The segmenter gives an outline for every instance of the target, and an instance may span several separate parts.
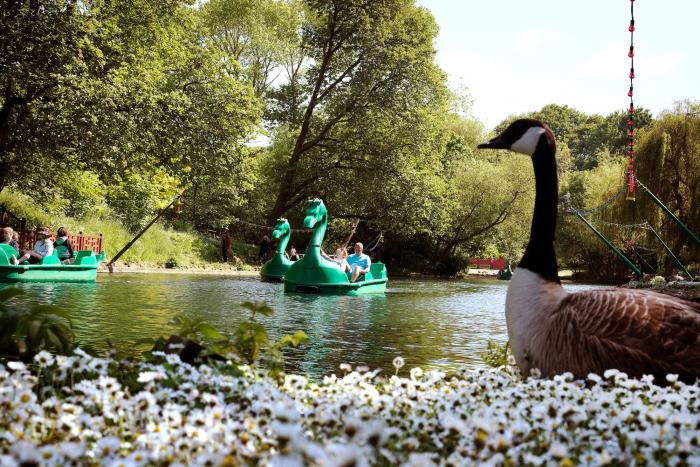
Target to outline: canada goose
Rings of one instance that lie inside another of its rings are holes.
[[[509,337],[515,359],[523,375],[529,375],[532,369],[539,369],[545,377],[571,371],[577,378],[584,378],[590,373],[602,374],[607,369],[617,369],[635,377],[647,374],[653,375],[657,384],[666,384],[666,374],[678,374],[681,380],[692,384],[700,375],[700,304],[649,291],[618,289],[591,290],[570,294],[563,289],[558,278],[554,241],[557,214],[558,192],[555,139],[550,129],[538,120],[521,119],[514,122],[503,132],[486,143],[480,144],[478,148],[507,149],[531,156],[535,175],[536,195],[529,241],[524,255],[513,275],[506,297],[506,319]]]

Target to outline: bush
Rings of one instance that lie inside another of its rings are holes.
[[[107,201],[117,217],[128,228],[134,232],[145,226],[148,221],[156,215],[158,211],[168,206],[181,190],[177,179],[168,175],[164,170],[159,169],[149,174],[144,174],[133,172],[128,172],[121,183],[107,193]]]
[[[84,170],[72,170],[59,180],[59,188],[64,204],[63,212],[67,215],[73,217],[82,217],[90,213],[101,213],[105,206],[105,199],[106,189],[95,172]]]
[[[172,259],[180,267],[203,267],[208,263],[221,261],[221,238],[193,231],[188,225],[179,224],[186,231],[176,231],[161,224],[154,224],[119,260],[123,263],[135,263],[146,266],[163,266]],[[76,218],[48,213],[35,200],[24,194],[13,190],[5,189],[0,194],[0,203],[16,215],[27,220],[27,227],[32,228],[39,225],[46,225],[55,231],[60,226],[65,226],[72,235],[81,232],[87,235],[103,235],[103,247],[108,258],[112,257],[134,237],[134,233],[123,225],[110,208],[93,211],[91,215],[81,218]],[[233,254],[242,260],[252,262],[256,256],[255,247],[234,241],[232,245]]]
[[[61,354],[70,354],[74,347],[74,338],[71,323],[67,315],[59,307],[48,305],[18,306],[14,302],[13,298],[24,293],[22,289],[14,287],[0,289],[0,356],[18,358],[29,362],[39,351],[46,350]]]
[[[26,219],[28,228],[41,225],[50,225],[55,217],[50,214],[43,208],[31,197],[18,191],[6,188],[0,192],[0,204],[19,217]],[[11,227],[19,228],[19,226],[13,226]]]

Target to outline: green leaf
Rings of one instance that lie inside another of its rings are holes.
[[[308,337],[306,333],[298,329],[292,336],[288,334],[281,337],[277,344],[280,347],[292,346],[296,347],[309,341]]]
[[[246,301],[240,305],[254,313],[259,313],[265,316],[270,316],[273,314],[273,310],[263,302],[254,302]]]
[[[201,323],[198,327],[198,329],[206,339],[213,340],[217,340],[222,338],[222,334],[217,330],[210,324],[205,322],[206,323]]]
[[[261,346],[265,346],[269,341],[268,334],[266,330],[263,325],[256,323],[252,324],[252,330],[254,338],[257,345]]]
[[[310,340],[308,336],[304,331],[298,330],[294,333],[293,338],[294,346],[298,346],[306,343]]]
[[[31,312],[32,316],[49,315],[54,315],[59,316],[69,321],[70,321],[70,315],[65,310],[60,307],[53,305],[42,304],[40,305],[36,305],[32,307]]]

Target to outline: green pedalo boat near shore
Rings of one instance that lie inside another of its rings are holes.
[[[281,282],[289,269],[295,263],[285,258],[285,251],[290,238],[291,232],[290,224],[286,219],[280,218],[276,222],[272,235],[273,240],[277,240],[278,244],[274,256],[262,266],[260,273],[262,281],[275,282]]]
[[[321,257],[320,250],[328,224],[327,210],[323,202],[319,199],[307,201],[304,223],[304,228],[314,228],[313,234],[304,256],[301,260],[294,262],[287,272],[284,278],[284,284],[285,292],[352,295],[370,293],[381,293],[385,292],[387,280],[387,273],[385,265],[381,262],[371,263],[370,272],[353,283],[349,281],[348,275],[339,268],[336,264]]]
[[[33,282],[94,282],[96,278],[96,270],[105,257],[104,251],[97,255],[91,250],[83,250],[75,252],[75,262],[68,264],[62,264],[55,252],[53,256],[47,256],[38,264],[28,264],[12,265],[11,254],[17,256],[16,252],[10,245],[0,244],[0,283]]]

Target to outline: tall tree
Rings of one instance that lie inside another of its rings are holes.
[[[532,118],[540,120],[549,125],[557,139],[557,145],[566,144],[571,153],[574,168],[578,170],[586,170],[597,166],[597,154],[604,149],[612,153],[624,154],[626,149],[628,115],[626,111],[614,112],[605,117],[597,114],[587,114],[566,105],[549,104],[537,111],[509,117],[497,126],[494,132],[498,133],[507,127],[509,123],[519,118]],[[646,109],[638,108],[636,112],[636,128],[640,129],[648,125],[651,121],[651,113]]]
[[[36,159],[37,150],[43,143],[56,144],[64,143],[62,135],[45,132],[51,107],[76,83],[86,67],[86,59],[95,57],[89,40],[97,24],[92,16],[81,11],[82,3],[76,0],[0,0],[0,191],[5,187],[10,177],[19,172],[31,170],[40,171],[41,160]]]
[[[304,40],[310,64],[306,72],[305,83],[304,109],[299,124],[286,131],[294,137],[287,159],[282,161],[276,199],[267,219],[268,223],[318,192],[320,182],[333,171],[366,165],[367,154],[347,153],[344,149],[354,143],[338,135],[349,135],[348,128],[376,115],[401,117],[414,108],[444,99],[444,76],[434,63],[433,40],[437,33],[435,21],[425,9],[416,7],[413,0],[384,0],[373,2],[361,0],[307,0],[309,15],[304,32]],[[369,146],[370,141],[366,140],[364,146]]]
[[[242,204],[244,191],[250,188],[253,174],[246,167],[251,154],[244,148],[248,137],[256,132],[262,110],[251,86],[242,81],[240,64],[221,53],[204,32],[196,11],[185,0],[134,0],[127,3],[96,0],[81,2],[50,0],[5,2],[0,15],[4,52],[0,58],[0,80],[5,98],[0,99],[0,188],[8,183],[43,194],[39,199],[51,199],[51,191],[66,194],[60,179],[79,176],[92,181],[94,173],[109,187],[107,201],[123,212],[126,206],[138,206],[138,211],[122,213],[132,226],[159,206],[143,202],[143,196],[156,200],[150,190],[138,190],[136,181],[160,179],[170,181],[159,186],[160,198],[171,200],[174,192],[190,187],[194,199],[199,186],[220,187],[221,208],[216,214],[225,217],[224,207]]]
[[[700,103],[687,101],[678,103],[674,109],[661,115],[641,136],[636,159],[637,175],[642,182],[674,212],[696,235],[700,235],[700,145]],[[677,225],[659,210],[657,206],[646,197],[638,193],[636,202],[625,207],[637,218],[649,220],[668,241],[673,251],[685,260],[696,261],[700,252],[700,247],[681,231]],[[673,265],[671,258],[666,258],[666,273],[670,272]]]
[[[210,37],[225,56],[236,61],[241,65],[243,73],[254,88],[259,96],[263,96],[270,88],[275,80],[279,79],[283,69],[289,71],[293,68],[285,67],[299,48],[299,36],[302,18],[302,7],[298,0],[211,0],[202,6],[201,13]]]

